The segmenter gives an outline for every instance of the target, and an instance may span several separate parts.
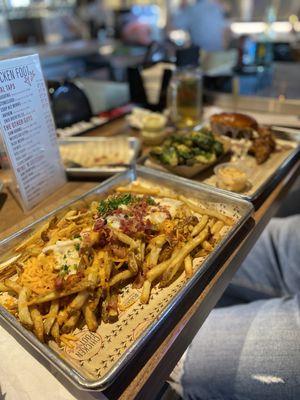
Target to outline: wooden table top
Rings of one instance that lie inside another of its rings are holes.
[[[155,333],[151,341],[135,361],[133,369],[123,371],[118,381],[103,393],[110,399],[153,399],[186,349],[212,309],[215,305],[228,285],[234,274],[260,235],[269,220],[274,216],[284,197],[300,171],[300,161],[297,161],[266,199],[262,205],[241,233],[242,240],[235,252],[225,251],[222,258],[217,261],[215,270],[205,275],[197,288],[182,302],[179,313],[169,318],[159,331]],[[94,187],[98,182],[86,182],[70,181],[41,204],[29,213],[25,214],[7,187],[0,196],[0,240],[21,228],[71,199]],[[126,121],[122,119],[89,133],[89,136],[101,135],[110,136],[117,133],[130,134],[134,133],[127,126]],[[0,174],[0,180],[6,177]]]
[[[71,199],[76,197],[84,193],[97,185],[100,181],[87,182],[79,181],[69,181],[52,195],[28,213],[24,214],[24,213],[20,205],[16,200],[10,191],[6,186],[0,197],[0,239],[4,238],[53,210],[62,205]],[[118,119],[109,124],[94,130],[87,133],[86,136],[113,136],[117,134],[134,135],[137,133],[130,129],[127,124],[125,119]],[[0,179],[6,184],[8,181],[8,176],[0,171]]]

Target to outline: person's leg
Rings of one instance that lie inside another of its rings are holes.
[[[260,299],[266,299],[270,298],[296,294],[300,289],[300,215],[295,216],[283,219],[274,219],[269,223],[256,244],[243,263],[237,272],[225,293],[225,296],[236,299],[236,303],[248,302]]]
[[[189,387],[193,390],[204,390],[202,396],[211,400],[218,399],[245,399],[268,398],[268,392],[271,392],[269,399],[273,398],[275,383],[284,385],[284,389],[276,387],[276,393],[281,393],[281,389],[291,394],[290,399],[294,391],[298,394],[300,384],[294,378],[294,363],[300,364],[298,332],[299,328],[299,297],[296,293],[300,291],[300,215],[282,220],[278,219],[272,220],[234,278],[223,300],[233,299],[229,305],[240,303],[253,303],[213,310],[205,323],[171,375],[172,385],[179,393],[182,389],[182,380],[185,388]],[[235,391],[248,383],[256,388],[258,392],[265,388],[265,397],[261,397],[256,394],[252,397],[241,395],[242,391]],[[218,396],[212,392],[207,398],[204,391],[210,390],[210,381],[217,391],[223,386],[223,390],[228,390],[228,394],[239,393],[239,397]],[[274,373],[282,371],[289,377],[288,382]],[[287,294],[296,294],[293,298],[279,299]],[[193,392],[185,394],[187,398],[203,398],[193,396]],[[257,299],[272,299],[265,301],[253,301]],[[184,364],[186,373],[182,379]],[[262,370],[256,368],[258,363]]]
[[[293,186],[289,192],[287,197],[282,202],[281,206],[276,215],[277,217],[282,218],[286,217],[300,213],[300,177],[299,175]]]
[[[300,377],[299,373],[300,359],[300,351],[299,330],[300,326],[299,303],[299,295],[288,298],[281,298],[257,301],[247,304],[213,310],[188,349],[181,363],[182,371],[175,370],[171,375],[172,385],[177,391],[181,387],[184,399],[211,400],[291,400],[300,399]]]

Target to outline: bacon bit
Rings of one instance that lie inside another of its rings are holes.
[[[108,228],[103,228],[99,233],[99,237],[98,244],[97,242],[98,247],[103,248],[108,243],[111,236],[111,230]]]
[[[119,208],[111,212],[111,215],[118,215],[123,214],[124,210]]]
[[[110,248],[113,255],[114,256],[118,258],[123,259],[126,257],[127,253],[126,249],[123,247],[115,245],[112,245],[111,248]]]
[[[146,213],[143,209],[139,208],[140,209],[134,210],[132,217],[128,218],[124,218],[120,219],[120,229],[126,234],[134,237],[140,234],[151,235],[152,235],[153,231],[153,226],[150,221],[149,219],[145,219]]]
[[[105,219],[101,218],[100,218],[96,220],[94,225],[93,230],[96,232],[100,231],[106,224],[107,223]]]
[[[43,231],[41,234],[41,238],[45,243],[49,241],[48,233],[47,230]]]
[[[61,290],[64,288],[64,282],[62,277],[58,277],[55,279],[54,286],[55,284],[55,289],[60,291]]]

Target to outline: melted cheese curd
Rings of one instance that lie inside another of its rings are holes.
[[[42,250],[43,254],[48,254],[52,252],[55,258],[55,264],[54,269],[59,271],[63,274],[67,275],[72,275],[76,274],[79,266],[80,258],[79,252],[81,240],[78,238],[71,240],[60,241],[62,240],[57,241],[55,245],[47,246]]]

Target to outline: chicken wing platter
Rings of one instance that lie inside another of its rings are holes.
[[[120,372],[141,349],[143,345],[168,317],[175,312],[181,300],[209,268],[216,268],[216,258],[229,243],[233,250],[239,243],[238,232],[251,215],[253,208],[250,203],[229,194],[180,178],[138,166],[136,171],[131,169],[110,179],[77,200],[59,209],[19,232],[0,242],[1,255],[0,264],[0,317],[74,383],[81,388],[104,389],[114,381]]]
[[[283,140],[268,126],[259,125],[255,119],[248,115],[236,113],[219,113],[211,116],[208,123],[196,131],[192,131],[187,133],[179,132],[164,141],[162,145],[153,148],[145,162],[146,166],[166,171],[230,191],[236,192],[244,198],[254,203],[258,207],[264,194],[275,185],[287,168],[291,167],[299,155],[299,147],[297,143],[291,140]]]

